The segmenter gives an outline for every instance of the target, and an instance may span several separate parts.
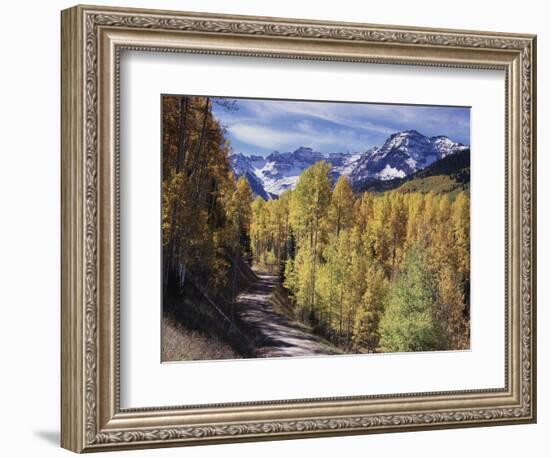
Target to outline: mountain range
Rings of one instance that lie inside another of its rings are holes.
[[[302,172],[322,159],[331,165],[331,172],[334,182],[341,176],[347,176],[356,191],[387,187],[392,183],[399,183],[452,154],[469,152],[469,146],[454,141],[445,136],[426,137],[414,129],[391,134],[382,145],[371,148],[363,152],[349,153],[340,152],[325,154],[315,151],[311,148],[302,146],[291,152],[282,152],[275,151],[265,157],[257,155],[248,156],[241,153],[232,154],[229,160],[236,177],[245,176],[255,194],[265,199],[275,198],[288,189],[294,189]]]

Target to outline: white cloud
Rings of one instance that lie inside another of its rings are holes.
[[[365,115],[371,107],[371,105],[348,103],[314,102],[302,101],[281,101],[259,100],[246,106],[257,115],[265,119],[279,119],[284,117],[288,117],[289,114],[310,117],[340,125],[353,128],[372,131],[386,135],[393,133],[393,130],[385,126],[375,123],[370,120],[366,119]]]
[[[217,114],[233,139],[244,144],[267,151],[277,150],[288,151],[296,148],[301,145],[308,146],[323,152],[352,151],[363,151],[373,146],[381,144],[390,135],[400,130],[415,129],[426,135],[447,135],[454,140],[469,142],[469,118],[465,111],[444,107],[395,105],[352,103],[244,99],[238,99],[238,111],[231,112],[219,110]]]
[[[301,142],[306,142],[309,138],[306,134],[302,135],[290,134],[289,132],[259,125],[238,123],[232,125],[228,128],[229,132],[238,140],[245,143],[262,148],[269,149],[281,149],[290,143]]]

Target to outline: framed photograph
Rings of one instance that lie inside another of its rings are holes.
[[[536,37],[528,35],[83,6],[62,11],[62,447],[78,452],[536,422],[536,199]]]

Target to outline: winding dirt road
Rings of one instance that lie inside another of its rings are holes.
[[[257,338],[258,347],[257,352],[259,357],[328,355],[335,353],[334,349],[320,341],[317,337],[307,332],[306,328],[273,310],[270,300],[278,281],[278,276],[256,271],[258,280],[237,297],[237,305],[241,318],[250,326]]]

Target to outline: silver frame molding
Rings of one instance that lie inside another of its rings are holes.
[[[359,24],[87,6],[78,6],[62,11],[62,188],[62,312],[62,401],[61,446],[76,452],[264,440],[525,423],[536,422],[536,66],[536,36],[528,35]],[[176,406],[142,409],[121,409],[119,404],[118,281],[119,74],[120,52],[126,49],[159,52],[172,52],[449,67],[504,70],[506,77],[506,139],[506,186],[503,197],[506,203],[506,218],[503,229],[506,235],[506,361],[504,366],[506,385],[503,389],[365,396],[194,406]]]

